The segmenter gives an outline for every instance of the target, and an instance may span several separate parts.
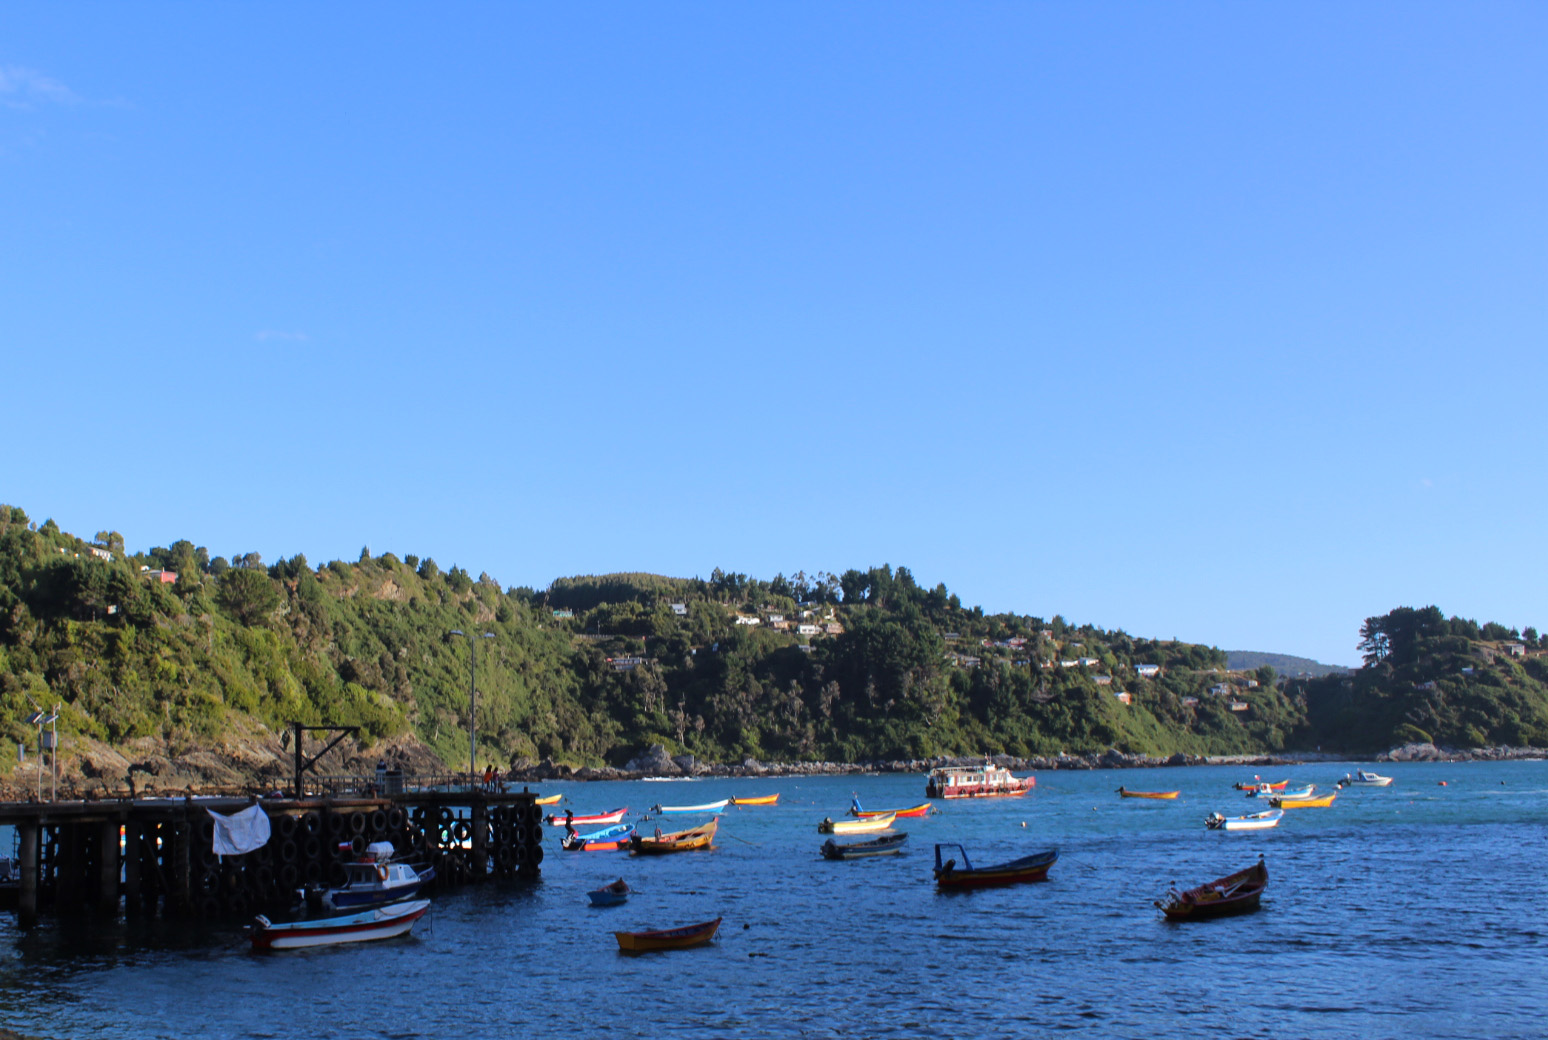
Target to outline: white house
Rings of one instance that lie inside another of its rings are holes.
[[[1244,712],[1249,709],[1249,705],[1245,702],[1233,700],[1229,704],[1229,709],[1234,712]]]
[[[798,634],[806,636],[810,636],[818,634],[821,631],[818,625],[807,623],[796,626]]]
[[[1100,660],[1092,657],[1082,657],[1078,659],[1079,666],[1092,667],[1100,664]]]
[[[1219,683],[1210,687],[1208,691],[1212,696],[1225,696],[1231,693],[1232,689],[1230,685],[1225,683]]]
[[[673,613],[678,616],[687,616],[688,610],[685,603],[672,603],[670,606]]]
[[[1160,674],[1161,669],[1160,665],[1145,663],[1143,664],[1137,664],[1134,666],[1137,676],[1144,678],[1152,678]]]
[[[735,625],[752,626],[760,625],[760,619],[756,617],[739,615],[735,620]]]
[[[1115,692],[1114,696],[1122,703],[1129,706],[1132,702],[1132,698],[1129,692],[1119,690]]]
[[[1504,648],[1509,655],[1515,657],[1524,657],[1526,653],[1526,649],[1524,644],[1517,642],[1506,643]]]
[[[1111,685],[1113,678],[1109,675],[1097,675],[1092,677],[1096,685],[1103,686]]]

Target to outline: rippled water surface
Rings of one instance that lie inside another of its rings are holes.
[[[842,814],[853,791],[869,809],[923,802],[923,776],[553,785],[579,813],[780,792],[778,807],[728,810],[714,852],[641,859],[613,853],[561,854],[550,841],[540,883],[481,886],[441,895],[410,938],[357,946],[257,956],[237,928],[199,932],[165,925],[101,926],[52,919],[27,936],[0,922],[0,1024],[45,1037],[504,1037],[508,1036],[861,1037],[1086,1035],[1096,1037],[1539,1037],[1548,1035],[1548,903],[1541,877],[1548,826],[1548,763],[1390,765],[1394,788],[1346,790],[1332,808],[1291,811],[1278,830],[1253,834],[1206,832],[1204,815],[1258,808],[1229,787],[1253,771],[1206,766],[1148,771],[1043,773],[1029,798],[943,804],[941,816],[903,822],[912,847],[899,857],[849,863],[821,861],[817,821]],[[1180,926],[1164,922],[1150,903],[1174,881],[1191,885],[1250,865],[1262,852],[1272,876],[1260,913]],[[937,893],[929,877],[934,841],[960,841],[979,864],[1057,847],[1062,855],[1047,883],[968,893]],[[720,938],[708,948],[642,956],[620,955],[610,932],[697,922],[722,915]],[[584,892],[622,875],[640,892],[620,908],[589,909]],[[1328,785],[1355,766],[1321,764],[1265,774]],[[1116,786],[1183,792],[1175,803],[1118,798]]]

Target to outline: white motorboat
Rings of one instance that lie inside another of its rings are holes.
[[[428,908],[431,902],[425,899],[373,907],[365,910],[289,922],[276,923],[261,915],[256,917],[251,928],[251,941],[255,949],[296,949],[389,938],[407,933]]]
[[[1269,829],[1277,826],[1284,814],[1284,809],[1272,809],[1265,811],[1236,817],[1228,818],[1217,812],[1206,818],[1206,824],[1209,829],[1232,831],[1245,831]]]
[[[1360,770],[1352,774],[1346,774],[1341,782],[1341,786],[1387,787],[1392,784],[1394,778],[1380,775],[1373,772]]]

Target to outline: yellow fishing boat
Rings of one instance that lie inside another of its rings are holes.
[[[641,835],[637,831],[631,841],[633,851],[638,854],[662,854],[712,848],[712,842],[717,829],[717,821],[711,819],[708,823],[682,831],[663,833],[658,830],[654,835]]]
[[[1181,791],[1159,792],[1153,792],[1131,791],[1121,786],[1117,791],[1124,798],[1139,798],[1161,800],[1175,800],[1179,795]]]
[[[636,932],[614,932],[620,950],[628,952],[640,952],[688,948],[708,943],[714,938],[722,919],[718,917],[712,921],[673,929]]]
[[[1271,798],[1270,803],[1273,807],[1282,809],[1299,808],[1311,808],[1330,807],[1338,795],[1334,792],[1324,796],[1311,798]]]
[[[553,805],[558,803],[562,798],[563,794],[557,794],[549,796],[539,797],[535,799],[535,804],[540,805]]]
[[[862,833],[886,830],[891,827],[896,817],[895,812],[883,816],[835,821],[826,817],[818,826],[819,833],[844,834]]]
[[[745,798],[733,797],[730,802],[736,806],[772,806],[777,804],[779,797],[779,793],[774,795]]]

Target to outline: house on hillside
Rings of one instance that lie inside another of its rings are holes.
[[[674,615],[679,616],[688,616],[688,609],[684,603],[671,603],[670,607]]]
[[[797,634],[805,636],[813,636],[819,634],[820,630],[819,626],[809,623],[805,623],[797,625]]]
[[[1134,665],[1135,673],[1142,678],[1153,678],[1159,675],[1161,671],[1161,667],[1157,664],[1143,663]]]
[[[111,562],[114,558],[113,553],[105,548],[93,545],[89,545],[88,548],[89,553],[95,557],[102,560]]]
[[[636,656],[621,656],[623,657],[609,658],[607,660],[613,670],[618,672],[631,671],[644,663],[644,658]]]
[[[1526,654],[1526,648],[1523,643],[1515,642],[1505,644],[1504,649],[1509,656],[1516,657],[1524,657]]]
[[[1249,679],[1245,681],[1246,687],[1250,689],[1257,688],[1259,687],[1259,682],[1254,679]]]
[[[1111,685],[1112,681],[1112,677],[1109,675],[1097,675],[1092,677],[1095,684],[1101,686]]]
[[[556,619],[570,619],[574,617],[574,612],[570,609],[557,608],[552,610],[552,617]]]
[[[1115,691],[1114,695],[1117,700],[1125,705],[1132,705],[1132,699],[1131,694],[1126,691],[1118,690],[1120,691]]]
[[[1078,659],[1078,665],[1085,667],[1093,667],[1098,665],[1101,663],[1099,659],[1092,657],[1082,657]]]
[[[1244,712],[1249,709],[1249,705],[1245,702],[1233,700],[1228,705],[1230,711],[1237,712]]]
[[[1232,688],[1229,684],[1223,683],[1219,683],[1212,686],[1208,689],[1209,694],[1213,696],[1225,696],[1232,693]]]
[[[759,618],[751,616],[739,615],[735,620],[735,625],[748,626],[756,626],[761,623]]]
[[[836,622],[830,622],[823,626],[824,633],[828,635],[841,635],[845,632],[842,625]]]
[[[142,568],[141,576],[160,583],[169,584],[174,583],[178,580],[178,576],[177,572],[163,569],[158,569],[154,570],[147,567]]]
[[[1195,707],[1198,705],[1199,701],[1197,697],[1188,696],[1181,699],[1181,704],[1185,707]]]

